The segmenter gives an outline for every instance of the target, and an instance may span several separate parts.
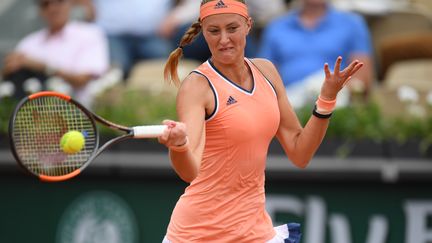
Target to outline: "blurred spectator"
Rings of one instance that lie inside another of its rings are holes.
[[[294,3],[294,9],[285,15],[273,21],[265,28],[262,38],[259,56],[269,59],[277,65],[287,90],[288,96],[293,106],[298,108],[315,99],[324,78],[323,67],[324,63],[328,63],[333,69],[334,61],[339,55],[343,57],[343,67],[355,59],[361,60],[365,65],[349,83],[349,90],[366,94],[372,84],[374,71],[373,73],[371,42],[368,28],[363,18],[353,13],[338,11],[331,6],[329,0],[301,0]],[[349,94],[341,92],[338,104],[347,104],[349,100]]]
[[[21,98],[29,92],[35,92],[44,89],[57,90],[71,95],[86,105],[90,105],[92,99],[88,89],[90,82],[97,79],[107,72],[109,62],[106,38],[101,30],[95,25],[71,21],[68,20],[71,8],[71,0],[36,0],[41,16],[45,22],[46,28],[33,32],[20,41],[14,51],[6,56],[2,73],[5,80],[12,81],[16,87],[16,97]]]
[[[178,4],[170,11],[159,27],[158,31],[159,35],[163,36],[171,40],[174,47],[178,44],[183,35],[191,25],[194,22],[198,20],[199,6],[196,0],[178,0]],[[284,12],[285,8],[285,2],[281,0],[264,1],[260,0],[248,0],[248,10],[256,25],[252,30],[253,31],[259,31],[261,27],[266,25],[268,21]],[[203,37],[200,33],[196,40],[189,45],[185,47],[183,53],[185,58],[195,59],[202,62],[208,59],[211,54]],[[253,57],[255,56],[257,47],[256,40],[259,33],[255,32],[252,32],[248,37],[247,45],[245,51],[246,56]]]
[[[288,4],[281,0],[264,1],[260,0],[247,0],[248,7],[249,13],[252,17],[256,26],[254,26],[260,28],[265,26],[272,20],[277,17],[281,15],[286,11],[286,5]]]
[[[183,35],[188,29],[192,23],[198,20],[199,6],[196,0],[179,0],[175,7],[171,9],[171,10],[166,17],[161,23],[158,28],[158,34],[170,40],[173,47],[176,47],[180,41]],[[208,59],[211,55],[203,36],[199,34],[196,40],[189,45],[183,48],[183,58],[194,59],[200,61],[204,61]]]
[[[96,11],[96,23],[104,29],[108,37],[111,60],[111,64],[119,67],[124,71],[127,76],[134,64],[140,60],[147,59],[162,58],[166,58],[172,49],[171,43],[166,39],[157,34],[157,29],[169,12],[173,4],[173,0],[93,0]]]
[[[95,20],[96,15],[95,10],[96,12],[95,7],[92,1],[93,0],[72,0],[73,4],[73,7],[70,15],[71,19],[83,21],[92,22]]]

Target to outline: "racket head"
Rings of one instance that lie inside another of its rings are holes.
[[[79,174],[95,157],[99,143],[99,136],[96,124],[91,112],[70,97],[61,93],[48,91],[44,91],[29,96],[20,101],[11,117],[9,125],[9,135],[12,152],[19,165],[31,174],[39,178],[44,181],[60,181],[69,179]],[[85,143],[81,150],[73,154],[67,153],[61,148],[60,142],[63,135],[70,131],[79,131],[84,135]]]

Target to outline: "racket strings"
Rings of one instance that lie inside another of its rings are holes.
[[[23,165],[32,172],[39,175],[55,176],[59,176],[68,174],[83,166],[92,155],[97,146],[96,131],[90,118],[79,108],[74,104],[57,97],[47,96],[29,100],[23,105],[16,115],[13,132],[16,151]],[[85,136],[85,144],[82,150],[74,154],[66,154],[62,149],[60,143],[62,136],[66,133],[72,130],[80,131]]]

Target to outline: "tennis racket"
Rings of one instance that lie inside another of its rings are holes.
[[[158,125],[127,127],[110,122],[93,113],[67,95],[61,93],[49,91],[43,91],[31,95],[22,99],[18,104],[10,120],[9,127],[9,135],[12,152],[17,162],[27,171],[44,181],[54,182],[66,180],[74,177],[81,173],[95,158],[110,146],[126,139],[137,138],[154,138],[160,136],[166,127],[165,125]],[[71,131],[78,131],[84,136],[84,142],[81,149],[74,153],[66,153],[60,144],[63,135]],[[96,122],[112,129],[122,131],[122,134],[99,146],[99,135]]]

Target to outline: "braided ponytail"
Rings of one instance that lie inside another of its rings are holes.
[[[199,21],[195,21],[189,28],[185,33],[181,39],[179,46],[171,53],[165,65],[164,72],[164,77],[165,81],[169,83],[174,83],[178,88],[180,84],[180,80],[178,76],[177,68],[179,60],[183,54],[183,47],[193,42],[198,35],[201,31],[201,25]]]

